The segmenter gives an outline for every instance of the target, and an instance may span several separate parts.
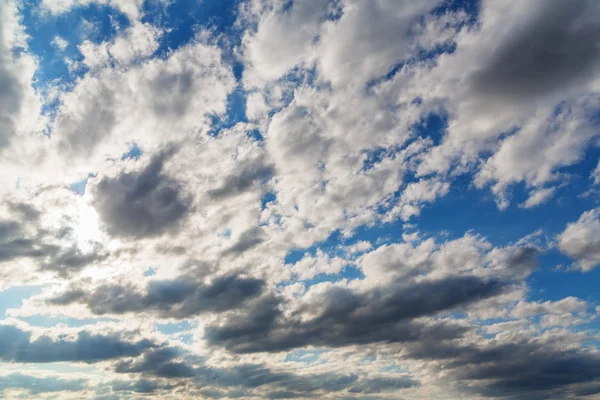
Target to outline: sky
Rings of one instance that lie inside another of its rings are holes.
[[[4,399],[450,399],[485,400],[600,399],[600,2],[591,0],[0,0],[0,397]]]

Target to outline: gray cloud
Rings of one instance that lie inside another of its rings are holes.
[[[239,352],[281,351],[309,345],[338,347],[345,345],[381,342],[398,342],[454,338],[465,332],[464,326],[442,321],[426,323],[414,319],[431,315],[505,293],[509,288],[510,284],[494,280],[485,280],[471,276],[451,278],[411,285],[396,284],[382,289],[375,289],[362,295],[346,288],[335,287],[328,290],[315,301],[296,310],[296,315],[308,310],[317,316],[305,322],[296,317],[284,318],[277,299],[272,297],[266,298],[247,311],[245,316],[236,315],[220,325],[206,328],[206,337],[213,345],[222,345],[232,351]]]
[[[266,236],[262,229],[258,227],[255,227],[243,232],[232,246],[225,250],[224,255],[238,255],[257,246],[261,243],[265,241]]]
[[[67,237],[73,233],[71,228],[65,227],[59,232],[50,232],[39,228],[34,232],[28,232],[27,226],[37,226],[41,214],[38,210],[29,205],[21,203],[10,203],[9,207],[14,214],[23,218],[12,220],[0,220],[0,262],[5,262],[24,257],[40,259],[39,269],[54,271],[63,276],[78,271],[88,264],[105,259],[109,255],[99,248],[95,248],[93,252],[85,253],[75,247],[64,247],[48,243],[51,237]]]
[[[31,340],[31,333],[14,326],[6,325],[0,325],[0,340],[3,344],[0,348],[0,360],[7,362],[32,363],[44,363],[65,361],[80,362],[95,362],[122,357],[138,356],[144,351],[157,346],[151,341],[146,339],[138,341],[128,341],[117,335],[106,335],[96,334],[85,331],[79,332],[75,340],[60,338],[56,340],[46,335],[39,336],[35,340]]]
[[[507,41],[500,44],[487,65],[472,77],[471,83],[473,90],[479,93],[508,99],[512,101],[529,99],[533,97],[542,96],[569,86],[578,81],[582,84],[600,65],[600,49],[597,44],[600,40],[600,26],[597,22],[597,16],[600,9],[598,2],[591,0],[576,0],[572,1],[550,0],[531,5],[535,10],[531,19],[513,31]]]
[[[50,305],[65,305],[77,302],[85,304],[94,313],[99,315],[108,314],[121,314],[131,312],[152,312],[163,318],[185,318],[205,312],[219,312],[241,307],[247,301],[260,295],[264,288],[264,281],[258,279],[241,277],[234,275],[228,275],[215,278],[208,285],[197,281],[192,277],[182,277],[174,280],[152,281],[148,284],[144,293],[139,292],[132,286],[107,285],[101,286],[89,293],[79,288],[69,290],[49,300]]]
[[[21,110],[23,103],[24,93],[24,89],[19,81],[19,77],[16,74],[18,67],[13,61],[11,53],[14,49],[8,48],[5,44],[8,39],[3,36],[10,28],[6,29],[4,26],[10,12],[8,7],[3,7],[0,11],[0,149],[8,146],[15,133],[14,118]]]
[[[140,373],[148,378],[153,377],[173,379],[192,378],[198,387],[213,386],[223,388],[230,388],[239,387],[251,390],[266,387],[278,389],[269,393],[266,397],[273,398],[278,394],[287,393],[291,398],[318,397],[318,393],[326,393],[346,391],[354,393],[376,393],[418,386],[419,382],[406,376],[373,378],[361,377],[355,374],[339,374],[333,373],[298,375],[292,373],[275,371],[258,364],[243,364],[228,368],[216,368],[203,365],[202,359],[188,354],[180,349],[171,347],[152,350],[135,360],[129,360],[119,361],[115,366],[115,371],[119,373]],[[228,397],[236,397],[222,391],[213,390],[204,394],[211,398]]]
[[[409,346],[406,350],[407,356],[415,359],[444,360],[445,368],[454,381],[461,382],[470,381],[474,383],[464,390],[494,398],[526,399],[541,398],[567,398],[572,389],[570,386],[600,380],[600,356],[597,352],[575,347],[565,349],[563,340],[557,338],[550,341],[538,339],[517,339],[509,343],[497,343],[493,341],[480,345],[462,345],[454,341],[420,344],[413,348]],[[587,387],[591,392],[594,386]]]
[[[157,391],[162,390],[169,390],[175,387],[175,385],[169,384],[163,384],[154,380],[148,379],[139,379],[134,381],[116,381],[112,382],[111,386],[114,391],[127,391],[144,394],[151,394]]]
[[[238,167],[238,171],[234,174],[227,176],[222,184],[219,188],[209,191],[208,193],[212,198],[219,199],[230,197],[243,193],[257,183],[263,183],[272,177],[275,171],[273,165],[267,165],[262,157],[257,160],[253,160],[244,162]]]
[[[117,122],[115,93],[111,87],[101,80],[96,78],[88,78],[90,87],[81,94],[82,87],[78,87],[74,93],[80,96],[78,104],[81,109],[81,115],[74,117],[70,114],[70,110],[60,109],[52,131],[60,132],[64,136],[60,137],[59,147],[65,157],[71,157],[84,154],[92,154],[96,145],[109,135]],[[83,97],[86,101],[80,101]]]
[[[165,161],[174,154],[175,148],[169,148],[152,157],[148,165],[140,171],[124,173],[116,177],[102,177],[93,187],[94,205],[110,234],[116,236],[139,238],[158,236],[173,228],[190,210],[190,199],[185,196],[179,183],[166,175],[162,172]]]

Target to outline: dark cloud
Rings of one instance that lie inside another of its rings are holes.
[[[31,333],[14,326],[6,325],[0,325],[0,360],[8,362],[31,363],[44,363],[65,361],[80,362],[95,362],[122,357],[132,357],[140,355],[144,351],[157,346],[151,340],[128,341],[117,335],[108,335],[96,334],[85,331],[79,332],[73,341],[66,338],[60,338],[56,340],[43,334],[32,341]]]
[[[37,221],[41,215],[41,212],[34,207],[28,204],[17,202],[8,202],[8,206],[11,212],[21,217],[21,220],[33,222]]]
[[[144,394],[151,394],[157,391],[162,390],[168,390],[173,389],[176,385],[168,384],[164,384],[155,380],[143,379],[139,379],[134,381],[115,381],[111,384],[113,391],[127,391]]]
[[[164,162],[174,154],[176,148],[169,148],[152,157],[148,165],[139,171],[124,173],[114,178],[104,177],[93,185],[93,204],[110,234],[116,236],[140,238],[158,236],[173,228],[190,210],[190,199],[184,195],[180,184],[163,173]]]
[[[191,277],[183,277],[173,280],[151,281],[146,288],[145,292],[141,293],[131,286],[108,285],[100,286],[89,293],[79,288],[69,290],[49,300],[50,305],[65,305],[77,302],[87,305],[92,312],[99,315],[108,314],[121,314],[131,312],[152,312],[163,318],[186,318],[205,312],[220,312],[241,307],[247,301],[260,295],[264,289],[264,281],[253,278],[246,278],[235,275],[229,275],[214,278],[210,283],[203,283]]]
[[[480,345],[466,345],[451,341],[423,344],[408,346],[405,350],[407,357],[415,359],[444,361],[444,368],[454,381],[474,383],[463,389],[485,396],[495,398],[527,399],[567,397],[571,385],[593,382],[600,379],[600,353],[591,350],[572,346],[566,348],[561,337],[550,341],[542,341],[542,339],[518,339],[508,343],[485,342]]]
[[[41,269],[56,271],[60,276],[67,276],[72,273],[80,270],[86,266],[95,262],[105,260],[109,255],[97,246],[92,253],[84,253],[78,248],[73,247],[65,249],[60,249],[56,248],[56,251],[48,260],[41,263]]]
[[[175,360],[184,355],[178,348],[172,347],[164,347],[155,349],[145,354],[141,357],[135,360],[120,361],[115,366],[116,373],[142,373],[158,377],[167,378],[187,378],[195,376],[196,372],[193,367],[183,362]]]
[[[507,292],[510,285],[496,280],[485,280],[473,276],[455,277],[409,285],[398,283],[385,288],[378,288],[362,294],[343,287],[332,287],[313,302],[302,306],[289,318],[284,317],[278,300],[272,297],[266,298],[247,311],[246,316],[235,315],[220,325],[208,327],[205,336],[213,345],[222,345],[235,352],[281,351],[308,345],[337,347],[346,345],[382,342],[399,342],[421,340],[432,340],[457,337],[466,331],[464,326],[445,321],[432,321],[425,323],[414,318],[433,315]],[[309,320],[302,320],[296,316],[307,311],[316,316]]]
[[[238,255],[257,246],[266,240],[265,234],[261,228],[257,227],[248,230],[242,233],[239,237],[234,245],[225,250],[224,255]]]
[[[26,375],[19,373],[14,373],[6,376],[0,376],[0,394],[9,389],[15,389],[26,390],[31,394],[35,395],[43,393],[66,391],[77,391],[83,389],[86,381],[82,379],[75,379],[71,380],[52,377],[47,377],[43,378]]]
[[[34,233],[28,232],[27,225],[35,226],[39,222],[40,212],[34,208],[25,204],[12,203],[8,206],[17,215],[24,217],[20,220],[0,220],[0,263],[23,257],[41,259],[42,261],[38,264],[40,269],[55,271],[61,275],[65,276],[77,271],[91,263],[105,259],[109,255],[97,246],[93,252],[85,253],[75,247],[63,247],[48,243],[51,236],[64,238],[73,234],[72,229],[66,227],[58,232],[49,232],[38,228]]]
[[[379,393],[389,391],[393,391],[418,386],[419,382],[409,378],[388,378],[382,378],[364,379],[350,389],[350,393],[362,393],[366,394],[375,393]]]
[[[208,194],[215,199],[221,199],[237,195],[245,192],[257,183],[263,183],[272,177],[274,173],[274,166],[265,164],[264,160],[261,157],[260,159],[242,163],[242,164],[238,166],[235,173],[226,177],[223,183],[219,188],[209,191]]]
[[[600,40],[600,25],[598,19],[600,7],[596,0],[548,0],[540,2],[531,2],[533,10],[530,20],[516,27],[506,42],[500,43],[489,61],[488,65],[473,76],[471,83],[473,90],[481,94],[509,99],[513,101],[522,101],[547,94],[568,87],[574,83],[581,83],[600,67],[600,49],[597,45]]]
[[[9,261],[16,258],[23,257],[40,257],[56,251],[56,247],[42,244],[39,238],[31,237],[27,237],[25,221],[15,220],[0,220],[0,261]],[[39,215],[36,215],[33,223],[37,222]],[[17,204],[12,207],[19,207]],[[17,214],[19,212],[15,210]]]

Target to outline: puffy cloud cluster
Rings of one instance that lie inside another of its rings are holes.
[[[236,2],[227,28],[212,23],[190,27],[190,36],[178,43],[185,29],[160,24],[171,15],[149,15],[153,8],[141,1],[101,0],[42,0],[29,16],[18,1],[0,5],[0,312],[0,396],[86,398],[448,398],[551,399],[600,395],[600,357],[595,320],[600,312],[595,296],[538,287],[535,273],[548,274],[558,258],[568,257],[570,268],[551,273],[591,273],[600,262],[600,215],[593,189],[600,179],[596,158],[600,101],[600,5],[594,0],[476,1],[459,5],[452,1],[344,0],[248,0]],[[88,9],[105,10],[114,32],[99,37],[53,34],[45,40],[69,75],[47,83],[41,73],[50,64],[28,35],[32,18],[63,19]],[[526,219],[558,202],[549,231],[524,236],[500,222]],[[466,222],[478,227],[489,214],[502,213],[484,233],[456,223],[452,203],[458,201],[474,210]],[[567,220],[559,213],[575,204],[582,209]],[[497,205],[482,210],[478,199],[493,197]],[[36,289],[22,298],[9,298],[24,288]],[[122,26],[113,20],[114,14],[128,21]]]

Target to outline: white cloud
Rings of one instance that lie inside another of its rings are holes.
[[[66,13],[77,7],[84,7],[94,3],[102,5],[107,5],[117,9],[124,13],[132,21],[137,20],[140,16],[140,11],[143,1],[141,0],[43,0],[41,3],[42,7],[53,14],[61,14]]]
[[[530,281],[540,252],[551,248],[541,229],[521,239],[495,225],[488,238],[453,221],[452,202],[443,203],[448,215],[423,221],[420,211],[473,181],[478,189],[490,188],[501,208],[508,206],[512,185],[523,185],[528,193],[519,215],[550,201],[558,187],[570,184],[564,168],[579,163],[586,151],[597,144],[598,68],[596,2],[482,2],[476,24],[467,24],[468,14],[444,9],[445,3],[384,0],[245,1],[240,6],[235,32],[242,34],[238,48],[221,31],[200,30],[187,44],[154,57],[166,31],[143,19],[140,0],[44,0],[42,8],[56,15],[96,2],[125,12],[131,23],[106,42],[67,43],[57,35],[52,42],[59,49],[76,45],[83,58],[75,57],[69,65],[76,79],[70,85],[54,84],[42,93],[57,106],[48,117],[42,115],[36,71],[42,63],[31,53],[16,7],[0,8],[0,66],[5,92],[0,91],[0,289],[39,284],[41,290],[10,310],[0,327],[11,334],[0,358],[20,363],[0,365],[0,389],[27,377],[2,378],[21,368],[39,376],[47,360],[79,361],[70,353],[75,343],[116,343],[130,350],[125,359],[115,352],[106,360],[92,351],[82,364],[68,364],[87,384],[63,395],[78,398],[139,393],[144,396],[241,397],[319,397],[368,396],[418,398],[532,397],[530,387],[541,397],[573,397],[598,379],[598,354],[583,347],[597,333],[584,325],[594,319],[594,302],[573,297],[534,301]],[[573,269],[588,271],[600,264],[600,211],[593,208],[555,237],[560,250],[574,259]],[[229,121],[233,91],[245,98],[247,122]],[[8,349],[46,349],[51,344],[35,369]],[[40,324],[64,321],[72,327],[26,327],[22,318],[41,317]],[[84,195],[73,194],[68,185],[88,177]],[[426,123],[432,113],[445,120],[439,133]],[[243,62],[243,80],[236,82],[232,65]],[[342,272],[347,266],[361,271],[350,280]],[[123,157],[135,144],[141,151],[139,157]],[[473,207],[473,227],[485,222]],[[563,372],[564,379],[548,378],[547,370]],[[51,389],[69,382],[38,381]],[[289,265],[288,256],[304,252],[304,256]],[[468,195],[487,197],[479,189]]]
[[[542,189],[537,189],[531,192],[530,195],[526,201],[520,205],[520,207],[527,208],[532,208],[537,206],[543,204],[548,201],[555,192],[556,188],[540,188]]]
[[[600,184],[600,160],[599,162],[595,169],[592,173],[592,177],[594,180],[594,184],[596,185]]]
[[[57,35],[54,38],[52,41],[52,45],[54,46],[61,51],[66,49],[68,47],[69,43],[63,38]]]
[[[600,209],[593,209],[582,214],[576,222],[569,223],[564,231],[558,237],[558,244],[561,251],[578,261],[573,264],[573,268],[578,269],[584,272],[588,272],[600,264]]]

